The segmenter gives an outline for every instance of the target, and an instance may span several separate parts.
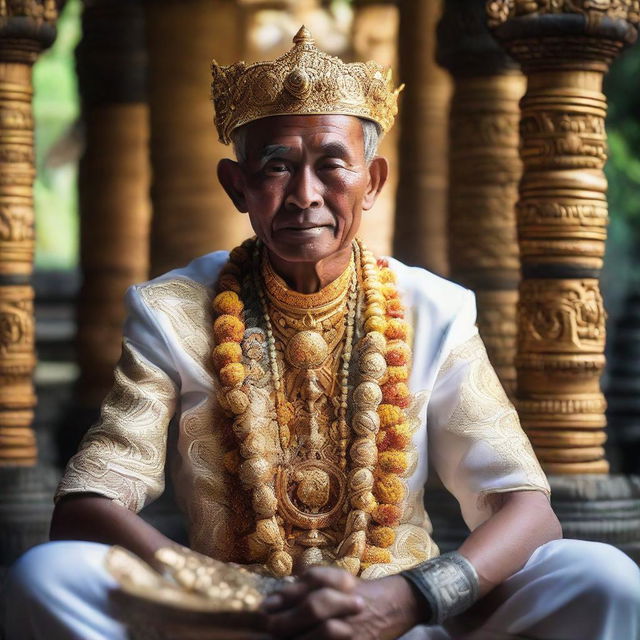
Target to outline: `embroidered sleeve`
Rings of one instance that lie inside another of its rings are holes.
[[[521,427],[516,411],[508,399],[491,365],[480,337],[476,335],[452,349],[440,369],[429,407],[429,448],[432,462],[445,486],[453,493],[460,503],[464,519],[471,530],[478,526],[492,514],[486,499],[489,494],[519,490],[539,490],[549,494],[549,486],[528,439]]]
[[[174,371],[169,370],[168,359],[162,338],[146,308],[139,299],[136,290],[132,289],[127,296],[130,314],[125,331],[122,354],[114,373],[114,386],[103,403],[100,421],[88,431],[77,454],[70,460],[56,493],[56,499],[75,493],[98,493],[136,512],[159,496],[164,489],[164,471],[167,429],[176,407],[177,390]]]

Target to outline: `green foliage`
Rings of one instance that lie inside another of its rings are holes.
[[[74,147],[73,137],[70,133],[79,115],[79,101],[76,84],[74,50],[80,36],[80,0],[69,0],[58,22],[58,33],[54,45],[40,57],[34,68],[34,104],[37,178],[34,187],[36,227],[36,266],[42,268],[72,268],[78,263],[77,158],[72,151],[59,151],[55,155],[64,158],[58,162],[52,161],[52,150]]]
[[[609,160],[606,167],[606,172],[609,183],[609,205],[612,218],[619,218],[627,223],[634,234],[636,241],[640,240],[640,81],[640,47],[636,46],[630,49],[615,62],[605,82],[605,92],[609,101],[609,114],[607,120],[607,125],[609,148]]]

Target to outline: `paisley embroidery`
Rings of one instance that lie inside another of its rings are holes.
[[[505,477],[517,472],[524,474],[527,488],[541,490],[549,494],[548,483],[527,437],[521,427],[516,410],[508,399],[488,359],[485,347],[479,336],[475,336],[452,351],[441,369],[440,379],[462,362],[465,369],[465,376],[459,388],[458,401],[445,427],[446,431],[469,440],[481,442],[491,448],[494,455],[493,465],[487,464],[484,474],[489,477],[496,476]],[[512,486],[507,490],[516,490]]]
[[[210,311],[211,291],[202,284],[186,278],[172,278],[151,283],[138,288],[141,299],[153,310],[167,320],[172,331],[177,338],[180,345],[195,362],[211,376],[210,352],[213,347],[213,336],[210,328],[212,315]]]
[[[71,493],[99,493],[136,512],[161,494],[164,488],[164,469],[166,450],[166,427],[175,409],[177,390],[167,374],[144,359],[130,342],[124,340],[122,356],[114,374],[116,382],[105,400],[100,421],[87,433],[77,454],[70,460],[56,494],[56,499]]]

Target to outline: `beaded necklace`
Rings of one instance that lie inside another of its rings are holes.
[[[385,261],[377,261],[359,241],[354,242],[354,260],[362,278],[362,295],[360,299],[357,268],[351,275],[347,297],[346,326],[339,371],[339,396],[335,400],[340,442],[339,465],[321,459],[317,430],[313,424],[314,369],[327,357],[320,339],[313,330],[303,330],[292,337],[287,347],[289,364],[305,369],[309,417],[308,459],[298,464],[296,471],[277,461],[266,442],[267,424],[255,410],[261,396],[252,383],[242,356],[248,351],[247,336],[255,330],[245,325],[245,305],[239,295],[250,279],[261,310],[275,403],[271,405],[278,424],[278,436],[281,462],[286,457],[289,435],[274,335],[261,276],[260,245],[254,241],[247,241],[233,251],[218,280],[213,307],[215,313],[213,362],[220,384],[219,403],[233,419],[233,431],[239,447],[240,464],[229,470],[236,472],[250,497],[255,518],[255,530],[247,536],[247,547],[252,560],[262,561],[275,576],[290,575],[295,561],[283,526],[292,521],[308,532],[295,541],[306,548],[299,557],[302,566],[324,563],[322,528],[335,519],[337,511],[345,512],[343,535],[333,554],[333,563],[356,575],[371,564],[388,562],[406,491],[402,477],[407,469],[406,451],[412,442],[404,411],[412,401],[406,384],[411,353],[407,342],[409,330],[394,282],[394,275]],[[334,502],[318,513],[301,513],[290,499],[291,477],[302,478],[311,486],[336,486]],[[354,354],[356,363],[353,389],[349,403],[349,374]],[[352,349],[357,323],[362,322],[364,335]],[[353,406],[349,420],[347,408]]]

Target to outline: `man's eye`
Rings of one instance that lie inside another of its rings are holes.
[[[324,161],[320,166],[321,169],[330,170],[341,169],[345,167],[339,162],[333,161]]]
[[[269,163],[265,168],[266,171],[272,173],[283,173],[288,171],[288,166],[284,163]]]

